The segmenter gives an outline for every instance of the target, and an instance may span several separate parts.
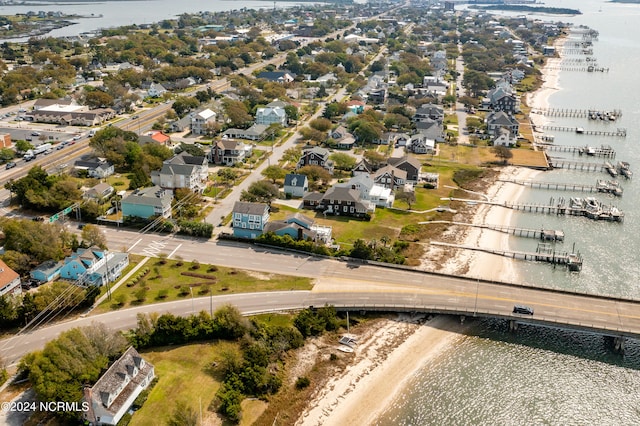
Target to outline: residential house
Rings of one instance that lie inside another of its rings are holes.
[[[4,261],[0,260],[0,296],[8,295],[13,294],[20,294],[22,291],[20,278],[19,274],[14,271],[6,265]]]
[[[83,414],[83,419],[93,426],[104,425],[116,425],[129,410],[132,404],[154,379],[155,375],[154,366],[144,360],[140,354],[131,346],[107,370],[92,387],[86,387],[83,391],[83,401],[88,408]]]
[[[295,80],[296,74],[292,73],[288,71],[275,71],[271,72],[261,72],[255,77],[259,79],[264,79],[272,82],[285,83],[289,83]]]
[[[147,219],[153,217],[163,217],[167,218],[171,217],[171,204],[173,197],[171,191],[162,188],[158,186],[145,188],[136,190],[121,200],[122,213],[124,217],[135,217]]]
[[[269,205],[261,203],[245,202],[237,201],[234,205],[232,213],[232,224],[234,236],[240,238],[248,238],[253,239],[262,234],[265,226],[269,220]]]
[[[263,124],[253,124],[250,128],[246,129],[241,129],[231,128],[226,130],[223,134],[223,138],[242,139],[250,140],[255,141],[260,141],[264,139],[267,135],[267,130],[268,126]]]
[[[425,136],[421,134],[417,134],[412,137],[408,145],[410,151],[416,154],[431,154],[435,153],[435,139],[430,139]]]
[[[216,113],[209,109],[205,109],[193,115],[191,119],[191,133],[194,135],[204,135],[209,133],[209,129],[212,124],[216,122]]]
[[[207,157],[203,156],[193,156],[184,151],[169,159],[164,161],[161,171],[151,171],[151,179],[152,183],[166,189],[186,188],[196,192],[202,192],[206,186],[208,175],[208,164]]]
[[[496,137],[499,133],[499,128],[505,128],[510,131],[513,137],[517,137],[519,130],[519,122],[510,114],[506,112],[502,111],[498,111],[492,113],[488,115],[486,119],[487,125],[487,131],[491,136]]]
[[[297,165],[297,168],[301,168],[307,166],[319,166],[324,168],[331,173],[333,173],[334,166],[333,161],[329,159],[330,153],[327,149],[322,148],[318,147],[303,149],[303,153]]]
[[[504,128],[500,128],[497,133],[493,140],[493,146],[501,146],[512,147],[516,145],[516,140],[508,129]]]
[[[430,119],[426,119],[415,123],[416,131],[423,136],[428,139],[432,139],[438,142],[444,142],[444,130],[442,124]]]
[[[362,200],[360,193],[357,189],[337,186],[333,186],[326,191],[321,200],[317,209],[322,210],[323,214],[341,215],[361,218],[367,216],[369,212],[375,209],[371,204]]]
[[[74,164],[74,169],[79,170],[86,170],[89,177],[93,177],[98,179],[102,179],[112,175],[114,172],[114,166],[110,163],[103,159],[94,159],[92,160],[76,160]]]
[[[86,191],[83,195],[83,199],[91,200],[100,203],[109,198],[115,191],[113,187],[107,183],[101,182]]]
[[[276,235],[281,236],[288,235],[294,239],[299,240],[310,240],[316,242],[320,242],[327,244],[331,242],[332,234],[332,227],[317,225],[314,220],[300,213],[295,213],[288,216],[283,220],[279,221],[269,221],[264,228],[264,233],[272,232]]]
[[[335,129],[329,132],[329,137],[336,143],[336,148],[340,149],[349,150],[353,148],[355,144],[355,139],[352,134],[347,131],[343,126],[340,126]]]
[[[430,120],[435,122],[442,123],[444,118],[444,111],[442,107],[434,104],[424,104],[419,108],[417,109],[413,117],[413,122],[418,122]]]
[[[163,96],[167,91],[165,87],[161,84],[155,83],[151,83],[151,84],[147,90],[147,93],[149,97],[156,98]]]
[[[408,142],[409,142],[411,138],[408,134],[404,133],[391,132],[387,132],[382,135],[380,140],[375,142],[375,143],[387,145],[390,144],[399,147],[406,146]]]
[[[363,158],[359,161],[358,161],[352,170],[352,174],[355,176],[362,174],[367,174],[367,175],[371,174],[374,170],[374,167],[364,158]]]
[[[309,187],[308,179],[306,175],[303,175],[290,173],[285,176],[284,185],[284,194],[294,197],[304,197],[308,191]]]
[[[40,282],[43,283],[52,281],[58,278],[60,274],[60,269],[64,262],[58,262],[51,260],[49,260],[42,263],[35,268],[31,270],[29,274],[31,278]]]
[[[233,166],[244,161],[244,159],[250,157],[252,152],[253,146],[237,140],[223,138],[214,143],[209,153],[209,162],[220,165]]]
[[[404,187],[407,179],[407,172],[399,169],[391,165],[386,166],[381,168],[373,175],[374,182],[384,187],[389,188],[392,190],[396,190]]]
[[[348,182],[336,184],[338,186],[354,189],[359,191],[361,200],[379,207],[392,207],[394,200],[394,195],[391,189],[375,184],[372,177],[368,174],[361,174],[353,176]]]
[[[128,253],[110,252],[95,246],[85,249],[79,248],[69,256],[64,259],[64,263],[60,270],[60,278],[75,281],[77,285],[86,286],[101,286],[115,280],[120,277],[122,271],[129,263]]]
[[[419,160],[412,156],[405,156],[401,157],[392,157],[388,159],[388,165],[392,166],[406,173],[405,180],[412,182],[417,182],[419,179],[421,167],[421,164]]]
[[[317,192],[311,192],[306,194],[303,198],[303,206],[304,208],[315,209],[319,209],[324,194]]]
[[[287,115],[283,107],[276,106],[274,107],[262,107],[257,109],[256,114],[256,119],[254,123],[268,126],[272,124],[278,124],[282,126],[282,127],[286,127],[287,123]]]
[[[190,115],[186,115],[186,116],[180,119],[174,121],[169,124],[169,130],[172,132],[182,132],[189,128],[192,122],[192,118],[194,118]]]
[[[171,140],[170,136],[161,131],[156,130],[152,130],[143,135],[139,136],[138,144],[143,145],[149,143],[159,144],[165,146],[171,146]]]
[[[519,112],[519,102],[517,96],[513,93],[510,85],[503,81],[503,84],[492,89],[487,93],[487,97],[483,101],[483,107],[491,109],[495,111],[504,111],[508,113],[515,113]]]

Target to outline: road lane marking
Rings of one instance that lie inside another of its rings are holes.
[[[138,239],[133,245],[131,245],[127,251],[128,252],[132,250],[136,245],[142,241],[142,239]]]
[[[168,256],[168,258],[171,258],[175,253],[182,245],[182,243],[178,245]]]

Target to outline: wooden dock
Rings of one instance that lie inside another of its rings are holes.
[[[586,172],[606,172],[606,168],[608,163],[602,163],[586,162],[562,159],[560,158],[548,157],[548,161],[551,168],[583,171]]]
[[[610,193],[617,196],[622,196],[623,191],[618,182],[614,181],[597,180],[596,185],[588,185],[572,183],[548,182],[541,182],[521,180],[511,179],[500,179],[499,181],[525,186],[535,189],[558,190],[580,192],[587,192],[592,193],[596,192],[605,193]]]
[[[615,158],[616,152],[611,146],[607,145],[602,145],[598,148],[599,147],[592,147],[587,145],[583,146],[569,146],[561,145],[545,144],[542,148],[548,151],[565,152],[577,153],[581,155],[585,154],[589,156],[612,158]]]
[[[583,263],[580,253],[572,253],[562,252],[558,253],[545,247],[539,247],[537,252],[514,251],[510,250],[495,249],[434,241],[429,242],[432,245],[477,251],[498,255],[509,258],[529,261],[546,262],[555,265],[564,265],[573,271],[580,271]]]
[[[546,125],[542,126],[543,130],[571,132],[579,134],[614,137],[627,137],[627,130],[624,128],[618,128],[614,131],[591,130],[587,130],[580,127],[569,127],[563,126]]]
[[[521,237],[539,239],[545,241],[555,241],[560,242],[564,241],[565,235],[562,230],[552,230],[538,229],[522,228],[503,225],[487,224],[477,224],[461,222],[436,220],[432,221],[418,222],[418,224],[447,224],[472,227],[482,229],[486,229]]]
[[[572,197],[568,204],[564,198],[560,198],[557,203],[551,198],[549,204],[527,203],[508,202],[500,203],[487,201],[455,198],[454,197],[440,199],[443,200],[469,202],[476,204],[487,204],[495,206],[499,206],[525,212],[572,216],[577,216],[586,217],[593,220],[599,220],[622,223],[624,220],[624,213],[616,207],[606,205],[591,197],[585,199]]]
[[[552,108],[547,108],[543,109],[535,110],[536,113],[546,116],[555,117],[568,117],[579,118],[600,119],[604,121],[614,121],[622,116],[622,111],[618,109],[609,110],[587,109]]]
[[[593,65],[588,66],[560,66],[548,67],[547,69],[560,71],[579,72],[609,72],[609,67],[600,67]]]

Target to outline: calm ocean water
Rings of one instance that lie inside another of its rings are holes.
[[[489,320],[478,323],[473,335],[466,337],[463,343],[439,359],[425,366],[378,421],[379,425],[508,425],[534,424],[569,425],[623,425],[640,424],[640,346],[637,341],[629,341],[624,359],[605,350],[602,337],[572,332],[526,327],[514,335],[508,333],[503,323]],[[640,5],[619,4],[593,0],[551,0],[544,5],[581,9],[583,15],[572,18],[541,16],[543,20],[560,20],[588,26],[599,31],[599,39],[594,44],[594,53],[599,65],[611,69],[608,73],[561,72],[559,83],[562,89],[550,97],[550,106],[557,108],[579,108],[622,109],[623,117],[615,123],[599,123],[577,118],[551,118],[555,125],[591,129],[627,128],[627,138],[610,138],[554,132],[556,145],[576,146],[608,144],[617,151],[616,161],[627,161],[640,173],[640,80],[637,76],[640,64]],[[514,213],[514,224],[522,227],[562,229],[567,234],[565,243],[558,246],[557,251],[571,251],[573,244],[584,256],[583,272],[572,274],[561,268],[553,270],[549,265],[518,262],[517,267],[522,281],[538,285],[635,298],[640,298],[638,276],[640,272],[640,225],[637,202],[640,192],[638,181],[619,179],[625,190],[621,198],[597,194],[597,198],[606,203],[618,206],[626,215],[624,224],[596,222],[581,218],[524,213]],[[573,182],[595,185],[596,179],[609,179],[607,174],[557,170],[540,174],[538,181]],[[527,190],[519,201],[546,203],[552,198],[594,195],[559,191]],[[537,241],[511,237],[511,249],[535,251]],[[603,161],[575,156],[575,160]],[[552,156],[573,156],[554,152]]]
[[[108,28],[134,24],[149,24],[167,19],[172,19],[184,13],[196,13],[202,11],[216,12],[237,10],[244,8],[253,9],[274,8],[274,1],[244,0],[240,1],[226,0],[189,0],[185,1],[163,0],[120,0],[122,1],[86,2],[73,3],[61,1],[60,3],[50,2],[35,6],[18,6],[0,5],[0,15],[10,15],[35,11],[60,11],[66,14],[74,14],[84,17],[75,20],[76,24],[55,30],[47,34],[54,37],[68,36],[96,30],[100,28]],[[275,2],[276,8],[290,7],[298,4],[290,2]]]

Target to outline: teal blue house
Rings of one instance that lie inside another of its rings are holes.
[[[121,205],[123,217],[129,216],[142,218],[146,219],[152,217],[161,216],[166,218],[171,217],[171,203],[173,196],[171,190],[165,190],[158,186],[154,186],[148,188],[138,189],[121,200]]]
[[[39,265],[34,269],[30,271],[30,277],[33,279],[43,283],[55,280],[60,277],[60,270],[64,263],[50,260],[44,262]]]
[[[60,270],[60,277],[67,280],[76,281],[76,284],[84,286],[101,286],[120,277],[122,271],[129,263],[128,253],[113,253],[95,246],[87,249],[79,249],[71,255],[64,259],[64,264]]]
[[[270,216],[269,212],[269,208],[268,204],[247,202],[236,202],[233,209],[232,218],[233,233],[235,237],[242,238],[254,239],[263,233],[263,230],[268,221]]]

